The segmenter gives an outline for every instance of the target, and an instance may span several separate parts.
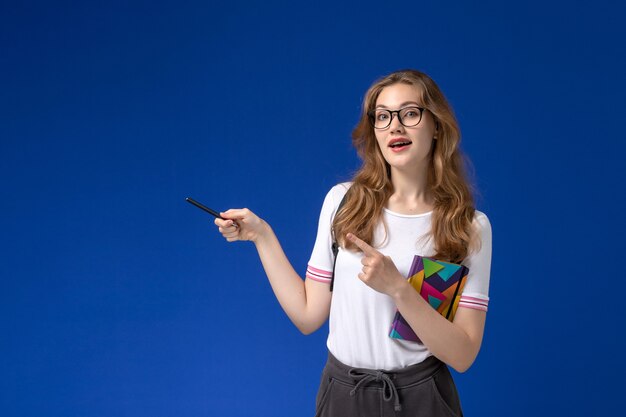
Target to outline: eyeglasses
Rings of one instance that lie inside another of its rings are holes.
[[[384,129],[390,126],[394,113],[396,114],[401,124],[406,127],[413,127],[419,124],[422,118],[422,115],[425,108],[415,107],[408,107],[397,110],[375,109],[367,113],[371,124],[376,129]]]

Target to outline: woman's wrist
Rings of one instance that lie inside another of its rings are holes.
[[[273,231],[268,223],[261,219],[261,226],[258,231],[256,236],[252,240],[254,244],[258,246],[260,244],[262,244],[268,241],[271,237],[273,233]]]
[[[404,297],[407,295],[407,291],[413,288],[411,286],[407,280],[403,278],[399,280],[397,285],[390,295],[396,304]]]

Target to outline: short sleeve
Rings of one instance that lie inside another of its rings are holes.
[[[469,308],[486,311],[489,300],[489,289],[492,249],[492,231],[490,222],[487,216],[480,211],[476,211],[474,221],[480,237],[480,245],[478,249],[471,253],[462,264],[468,267],[469,271],[468,277],[459,302],[459,307]]]
[[[349,187],[348,183],[343,183],[334,186],[327,194],[324,200],[320,214],[317,235],[310,259],[307,266],[306,277],[316,281],[330,284],[331,280],[334,257],[332,250],[331,223],[337,210],[338,206]]]

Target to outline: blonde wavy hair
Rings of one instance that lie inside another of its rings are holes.
[[[414,70],[401,70],[390,74],[376,81],[368,90],[364,98],[360,119],[352,134],[353,144],[363,162],[361,167],[354,176],[344,204],[333,220],[333,230],[339,244],[350,251],[359,249],[345,237],[349,231],[372,245],[375,227],[382,218],[383,209],[394,191],[389,164],[384,159],[367,114],[374,109],[379,95],[385,87],[399,83],[416,86],[420,92],[419,103],[431,113],[437,126],[437,139],[433,139],[426,185],[434,199],[430,237],[434,238],[435,259],[457,263],[462,262],[476,243],[473,221],[475,209],[472,195],[474,190],[468,179],[465,169],[465,156],[459,148],[460,130],[452,110],[445,97],[435,82],[424,73]]]

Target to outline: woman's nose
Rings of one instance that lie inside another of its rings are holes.
[[[403,129],[403,125],[400,121],[398,113],[394,113],[391,117],[392,118],[389,128],[390,126],[390,131],[400,131]]]

